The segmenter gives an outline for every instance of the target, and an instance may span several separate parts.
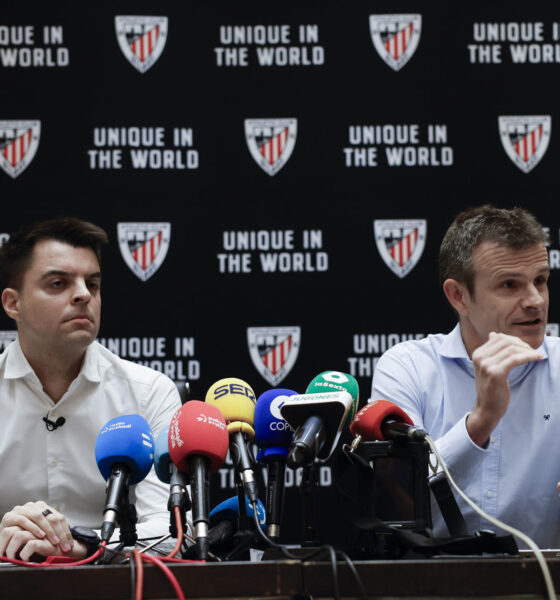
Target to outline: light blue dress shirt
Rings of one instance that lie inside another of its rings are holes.
[[[415,424],[424,428],[434,439],[454,479],[464,492],[487,513],[525,532],[542,548],[560,548],[560,500],[556,486],[560,476],[560,338],[546,337],[539,350],[546,357],[542,361],[528,363],[512,370],[508,378],[511,396],[507,412],[491,435],[487,448],[478,447],[470,438],[466,429],[466,417],[475,405],[475,390],[474,367],[465,349],[458,324],[450,334],[430,335],[425,339],[403,342],[388,350],[378,361],[373,378],[371,400],[383,399],[395,402],[408,414]],[[456,496],[470,533],[486,528],[497,529],[487,521],[482,519],[460,498]],[[438,510],[433,510],[435,536],[450,535]],[[517,539],[520,548],[525,545]]]

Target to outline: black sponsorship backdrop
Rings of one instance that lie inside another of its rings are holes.
[[[504,42],[503,64],[470,64],[467,46],[473,43],[473,22],[544,22],[548,43],[550,26],[559,16],[552,5],[542,2],[473,2],[459,6],[434,2],[285,2],[281,4],[214,2],[184,2],[140,2],[98,3],[44,2],[4,3],[0,11],[0,25],[34,25],[37,47],[43,25],[62,25],[71,63],[66,67],[7,67],[0,63],[0,120],[40,119],[41,135],[36,157],[16,180],[0,172],[0,194],[4,208],[0,232],[9,232],[24,222],[58,214],[76,214],[106,227],[112,241],[104,254],[103,338],[166,337],[169,359],[174,337],[193,337],[201,374],[191,381],[193,397],[203,399],[209,386],[220,377],[235,376],[249,381],[258,395],[270,387],[251,362],[246,339],[248,326],[300,325],[302,334],[298,361],[280,385],[302,392],[312,377],[326,368],[351,372],[351,357],[372,359],[353,348],[358,335],[416,334],[449,330],[454,323],[437,284],[437,254],[441,237],[458,209],[488,201],[501,206],[521,205],[530,208],[551,232],[553,250],[558,248],[559,213],[555,193],[557,64],[512,64]],[[200,167],[190,170],[130,168],[123,149],[123,169],[90,169],[88,156],[95,127],[133,127],[165,127],[167,140],[173,127],[191,127]],[[327,272],[259,273],[257,252],[252,252],[253,273],[219,273],[217,254],[223,253],[224,231],[295,231],[297,252],[303,230],[320,230],[328,260]],[[291,25],[293,39],[299,24],[317,24],[326,62],[318,66],[258,66],[249,46],[250,67],[216,66],[220,25]],[[343,148],[349,147],[350,125],[418,124],[422,145],[428,124],[445,124],[453,158],[452,166],[387,167],[380,146],[378,167],[346,167]],[[118,222],[171,222],[171,241],[165,262],[146,283],[128,269],[119,250],[116,231]],[[398,278],[384,263],[373,240],[374,219],[427,219],[426,245],[418,264],[404,279]],[[142,75],[124,58],[115,36],[114,15],[167,15],[169,36],[160,58]],[[496,124],[499,115],[551,115],[552,131],[549,147],[539,164],[526,175],[505,154]],[[248,151],[243,128],[245,118],[297,118],[297,138],[291,159],[273,178],[260,169]],[[422,27],[418,48],[408,63],[397,73],[387,66],[374,48],[369,31],[369,14],[421,13]],[[317,522],[322,539],[347,541],[345,525],[330,529],[336,505],[332,487],[321,487]],[[234,493],[214,477],[212,504]],[[363,404],[369,395],[370,373],[357,373]],[[292,487],[288,491],[289,514],[298,513],[298,496]],[[291,518],[285,536],[296,540],[301,529]],[[558,288],[555,270],[550,283],[552,299]],[[13,329],[9,320],[2,316],[1,329]],[[553,302],[549,320],[560,320]]]

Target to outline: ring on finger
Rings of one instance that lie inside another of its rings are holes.
[[[48,508],[43,511],[42,510],[42,514],[45,518],[46,517],[50,514],[52,514],[52,511]]]

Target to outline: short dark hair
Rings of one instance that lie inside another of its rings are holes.
[[[463,283],[467,286],[468,291],[472,294],[474,290],[474,275],[473,252],[478,245],[484,242],[493,242],[501,246],[519,249],[530,247],[536,244],[548,242],[548,237],[541,225],[531,213],[521,208],[503,209],[488,204],[481,206],[467,209],[457,215],[445,234],[440,248],[439,259],[440,280],[442,284],[446,279],[451,278]]]
[[[58,217],[53,219],[31,224],[11,234],[9,240],[4,243],[0,249],[0,284],[2,290],[8,287],[20,289],[23,282],[23,275],[29,267],[34,247],[41,240],[50,239],[62,242],[75,247],[87,247],[92,249],[100,263],[101,246],[107,243],[107,234],[103,229],[92,223],[75,217]]]

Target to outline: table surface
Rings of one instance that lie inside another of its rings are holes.
[[[490,598],[495,597],[510,598],[523,594],[525,598],[545,598],[545,586],[542,574],[536,560],[530,557],[484,558],[439,558],[411,560],[354,561],[355,566],[369,597],[412,598]],[[186,597],[190,600],[194,598],[292,598],[299,596],[334,597],[334,582],[332,568],[328,562],[302,562],[294,560],[280,560],[257,562],[239,562],[171,565],[171,569],[177,578]],[[131,598],[130,568],[123,565],[33,568],[0,566],[0,599],[5,600],[31,600],[35,598],[43,600],[118,600]],[[154,566],[146,566],[144,574],[144,599],[175,598],[174,591],[161,571]],[[342,598],[361,597],[360,588],[347,565],[337,562],[338,582]],[[560,589],[560,558],[547,559],[556,588]]]

